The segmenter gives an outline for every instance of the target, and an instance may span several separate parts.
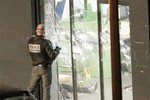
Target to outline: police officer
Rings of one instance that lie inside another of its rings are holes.
[[[60,48],[58,47],[57,47],[54,49],[53,50],[52,44],[49,40],[45,39],[44,35],[45,33],[44,29],[44,25],[42,24],[38,24],[36,30],[36,35],[30,38],[28,42],[28,47],[31,57],[33,66],[32,69],[30,84],[27,89],[28,92],[32,94],[33,94],[36,88],[39,84],[40,80],[42,82],[43,92],[43,99],[41,100],[50,100],[50,88],[52,80],[51,81],[52,77],[51,70],[51,65],[54,59],[58,56]]]

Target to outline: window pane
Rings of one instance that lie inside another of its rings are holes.
[[[74,30],[73,37],[73,46],[74,64],[75,65],[77,72],[77,78],[78,90],[77,88],[78,96],[78,100],[92,100],[94,97],[94,100],[100,100],[100,88],[99,67],[99,58],[98,39],[98,35],[97,16],[97,0],[74,0],[74,24],[75,26],[73,30]]]
[[[62,48],[61,52],[58,59],[58,75],[59,91],[58,89],[59,95],[59,99],[62,100],[69,99],[73,98],[73,89],[72,76],[72,72],[71,55],[71,51],[70,34],[70,21],[69,4],[69,0],[56,0],[55,3],[55,7],[56,23],[56,27],[55,34],[57,34],[57,36],[56,38],[58,43]]]
[[[104,96],[105,100],[112,100],[112,83],[111,68],[111,54],[110,39],[110,21],[109,17],[110,19],[109,14],[110,10],[109,9],[109,4],[101,3],[100,5],[101,11],[100,9],[101,13],[101,37],[102,51],[101,51],[103,55],[102,60],[103,64],[104,80]]]
[[[69,0],[56,0],[54,5],[54,0],[53,1],[49,0],[45,0],[44,3],[44,12],[45,10],[44,19],[45,24],[46,38],[47,38],[51,40],[53,44],[53,47],[59,46],[61,49],[59,56],[57,58],[53,64],[52,68],[54,72],[53,73],[53,78],[51,92],[51,99],[55,99],[58,98],[59,100],[72,98],[73,96],[73,92],[72,94],[73,89],[72,82],[72,69],[71,60],[71,56],[70,33],[70,26],[69,7]],[[58,96],[56,95],[57,93],[58,95]]]
[[[133,100],[132,85],[132,76],[131,61],[131,55],[130,48],[131,50],[130,35],[130,27],[129,12],[129,6],[120,5],[118,6],[119,16],[119,26],[120,42],[120,50],[121,62],[121,66],[122,82],[122,88],[123,100]]]

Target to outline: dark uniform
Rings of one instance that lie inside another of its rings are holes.
[[[50,100],[50,86],[52,81],[51,80],[52,77],[51,72],[51,65],[54,59],[58,56],[59,52],[59,49],[57,48],[54,50],[53,51],[52,43],[43,36],[39,36],[37,35],[29,39],[28,46],[32,61],[33,66],[32,69],[30,84],[28,88],[27,87],[28,92],[32,93],[33,94],[36,88],[39,84],[40,81],[42,81],[43,93],[43,99],[41,100]]]

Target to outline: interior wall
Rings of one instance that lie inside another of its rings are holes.
[[[133,99],[136,100],[149,100],[150,98],[149,91],[150,93],[149,87],[150,89],[150,77],[149,79],[150,73],[149,74],[150,70],[149,63],[150,60],[149,53],[150,55],[149,46],[150,39],[149,34],[149,25],[148,8],[148,0],[141,0],[137,1],[135,0],[131,0],[129,7],[130,11],[130,20],[131,38],[131,46],[132,62],[132,66],[133,84]]]
[[[28,53],[27,46],[27,38],[31,36],[32,34],[32,21],[31,4],[31,0],[0,0],[0,88],[2,88],[4,86],[9,86],[19,88],[26,88],[29,83],[31,70],[31,61],[30,57]]]

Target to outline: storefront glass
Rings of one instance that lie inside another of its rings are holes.
[[[111,64],[111,58],[110,35],[110,13],[109,6],[108,2],[105,3],[100,1],[97,6],[97,0],[74,0],[72,7],[69,0],[56,0],[53,8],[52,7],[49,0],[45,0],[44,8],[45,10],[45,20],[47,35],[48,38],[52,40],[54,47],[58,45],[62,48],[59,56],[56,61],[57,65],[57,91],[59,100],[74,99],[75,94],[78,100],[91,100],[95,98],[94,100],[101,100],[102,94],[105,100],[112,100],[112,87]],[[118,6],[119,13],[120,43],[121,51],[120,49],[121,60],[122,78],[123,86],[122,84],[123,99],[125,100],[127,99],[132,100],[132,91],[129,86],[132,85],[132,77],[130,49],[130,37],[129,32],[130,34],[129,19],[129,6]],[[74,86],[76,90],[77,96],[74,92]],[[98,8],[100,15],[98,19]],[[103,78],[100,78],[100,75],[103,75]],[[102,55],[100,57],[100,51]],[[70,10],[72,11],[70,15]],[[98,47],[101,46],[101,49]]]

